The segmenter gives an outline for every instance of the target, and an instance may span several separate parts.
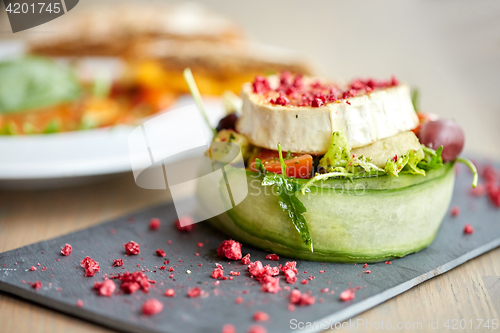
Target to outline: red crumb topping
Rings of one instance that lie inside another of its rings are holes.
[[[150,220],[149,227],[152,230],[158,230],[160,227],[161,223],[159,219],[157,218],[153,218]]]
[[[232,271],[231,270],[230,275],[237,276],[241,275],[240,274],[240,272]]]
[[[267,261],[268,260],[278,261],[279,260],[279,256],[278,256],[275,254],[268,254],[266,257]]]
[[[129,255],[136,255],[140,253],[140,251],[139,244],[133,241],[131,241],[125,244],[124,245],[126,252]]]
[[[238,260],[242,259],[242,257],[241,248],[242,244],[233,240],[229,239],[231,240],[226,240],[222,242],[217,250],[217,253],[219,257],[224,258],[224,257],[232,260]]]
[[[95,275],[95,272],[99,272],[100,271],[100,267],[98,262],[94,261],[93,259],[88,256],[81,261],[81,268],[82,266],[85,270],[85,276],[87,277],[91,277]]]
[[[176,228],[180,231],[183,232],[190,232],[194,230],[195,226],[193,218],[189,216],[184,216],[179,219],[175,221]]]
[[[223,276],[223,271],[222,269],[217,267],[217,268],[214,269],[211,276],[212,276],[212,278],[216,279]]]
[[[142,306],[142,312],[143,314],[148,316],[155,315],[161,312],[163,308],[163,304],[159,301],[156,299],[150,299],[146,301],[145,301]]]
[[[168,269],[168,271],[173,272],[175,270],[171,265]]]
[[[112,280],[108,279],[103,282],[95,282],[94,285],[94,289],[98,290],[99,295],[104,296],[111,297],[112,293],[115,291],[116,287],[115,283]]]
[[[197,246],[201,248],[202,247],[205,245],[201,242],[199,242],[198,241]]]
[[[290,262],[286,262],[286,263],[283,267],[280,263],[279,268],[284,272],[288,270],[292,270],[295,274],[296,273],[297,275],[298,271],[296,267],[296,262],[294,261]]]
[[[474,230],[472,226],[470,224],[466,224],[463,231],[465,235],[466,234],[473,234]]]
[[[451,211],[451,215],[454,217],[458,216],[460,213],[460,208],[456,206],[455,206],[453,207],[452,207]]]
[[[115,259],[113,262],[112,268],[113,267],[119,267],[123,266],[123,260],[121,259]]]
[[[263,327],[259,325],[254,325],[249,328],[248,333],[267,333],[266,329]]]
[[[344,291],[340,294],[340,300],[344,301],[350,301],[354,299],[355,297],[355,290],[354,288],[350,288]]]
[[[235,301],[237,303],[235,304],[239,304],[243,303],[243,298],[241,297],[237,297]]]
[[[320,107],[327,103],[338,102],[363,94],[369,93],[377,89],[385,89],[399,85],[398,80],[394,77],[388,80],[384,80],[380,81],[372,79],[363,80],[359,79],[354,80],[344,88],[334,83],[322,82],[318,80],[309,80],[306,82],[301,75],[293,75],[288,72],[282,72],[279,77],[280,81],[279,86],[274,89],[272,88],[268,79],[261,76],[256,76],[252,85],[253,89],[253,93],[263,95],[269,103],[277,105],[288,106],[303,106]],[[349,101],[346,101],[349,105]]]
[[[367,268],[368,266],[368,264],[366,262],[363,267],[363,268]]]
[[[389,265],[393,263],[390,261],[387,261],[384,263]]]
[[[477,188],[472,188],[470,192],[472,196],[481,196],[485,194],[486,192],[486,188],[484,184],[479,184],[475,187]]]
[[[35,271],[38,269],[34,266],[33,265],[30,269],[30,271]]]
[[[134,294],[137,290],[142,289],[143,292],[146,293],[149,291],[150,286],[150,282],[154,282],[148,279],[144,273],[140,271],[137,271],[132,273],[128,272],[114,276],[109,277],[112,279],[117,279],[123,282],[120,287],[124,292],[128,294]]]
[[[62,251],[61,249],[61,254],[65,256],[69,256],[71,254],[72,250],[72,246],[69,244],[65,244],[65,245],[62,249],[61,247]]]
[[[202,296],[204,293],[205,292],[198,287],[195,287],[189,290],[187,295],[192,298],[196,298]]]
[[[38,290],[42,287],[42,283],[40,281],[36,281],[32,284],[32,288],[36,289],[34,290]]]
[[[77,306],[79,307],[83,307],[83,302],[80,298],[77,302]]]
[[[304,280],[301,281],[301,283],[305,285],[306,284],[308,284],[308,281],[304,279]]]
[[[167,289],[164,294],[167,297],[174,297],[175,295],[175,290],[173,289]]]
[[[264,292],[276,293],[281,290],[281,286],[280,288],[279,283],[280,278],[278,277],[275,278],[271,276],[267,275],[260,280],[261,284],[261,290]]]
[[[287,283],[292,284],[294,284],[297,280],[297,279],[296,275],[294,271],[290,269],[291,270],[287,270],[284,272],[285,278]]]
[[[363,272],[363,273],[368,274],[372,273],[371,272],[370,270],[366,270],[364,271]]]
[[[250,262],[250,254],[248,254],[244,256],[241,260],[241,261],[243,265],[247,265],[250,264],[251,260]]]
[[[234,326],[230,324],[225,324],[222,329],[221,333],[236,333],[236,330]]]
[[[166,255],[165,251],[164,251],[161,249],[157,249],[156,252],[157,255],[161,257],[165,257]]]
[[[291,292],[290,297],[290,303],[295,305],[304,306],[310,305],[314,304],[315,300],[315,297],[311,296],[310,292],[305,293],[301,293],[298,289],[295,289]]]
[[[253,316],[253,320],[257,322],[266,321],[270,318],[268,314],[262,311],[256,311]]]

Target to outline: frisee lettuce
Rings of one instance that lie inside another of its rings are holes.
[[[307,210],[303,204],[297,196],[301,186],[295,178],[288,178],[286,171],[287,168],[284,161],[280,143],[278,143],[278,150],[282,174],[270,173],[271,172],[266,173],[262,182],[262,186],[270,186],[275,185],[277,189],[279,203],[282,210],[287,212],[295,228],[299,233],[305,245],[309,247],[310,251],[313,252],[313,244],[306,220],[304,214]],[[265,169],[259,159],[256,159],[255,167],[259,169]]]

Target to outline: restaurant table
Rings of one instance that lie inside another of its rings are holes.
[[[147,190],[137,187],[131,174],[124,174],[102,182],[78,187],[38,191],[0,191],[0,253],[36,242],[49,239],[92,226],[146,207],[168,202],[172,199],[168,190]],[[497,248],[450,271],[429,280],[353,318],[373,323],[391,322],[395,325],[400,322],[408,327],[416,326],[411,324],[421,322],[425,324],[439,320],[441,329],[446,321],[450,319],[450,327],[453,319],[470,321],[478,319],[491,320],[500,318],[500,248]],[[109,332],[109,329],[75,318],[4,293],[0,293],[0,332],[49,332],[53,333],[82,332]],[[381,331],[363,326],[356,329],[346,327],[339,332],[362,332]],[[414,332],[416,328],[397,330],[401,332]],[[467,329],[462,331],[479,332],[483,329]],[[284,327],[283,331],[291,331],[289,327]]]

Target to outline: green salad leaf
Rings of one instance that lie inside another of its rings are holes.
[[[270,173],[270,172],[266,174],[262,182],[262,186],[269,186],[276,185],[279,198],[279,203],[282,210],[287,212],[294,226],[301,236],[303,241],[309,248],[312,253],[313,251],[313,244],[306,220],[304,214],[307,210],[303,204],[297,196],[297,192],[302,188],[295,178],[288,178],[286,175],[286,166],[282,154],[281,145],[278,143],[278,148],[282,174]],[[259,159],[260,165],[262,165],[262,163]],[[257,166],[257,158],[256,160],[256,168]]]
[[[320,161],[319,166],[326,169],[331,168],[335,168],[341,166],[345,166],[347,163],[347,161],[350,157],[350,150],[347,144],[347,140],[342,131],[338,131],[333,133],[331,144],[328,150]]]
[[[81,91],[80,86],[74,73],[69,67],[60,64],[48,59],[36,57],[28,57],[19,59],[0,62],[0,115],[10,114],[33,110],[60,104],[60,103],[69,102],[79,98]]]
[[[441,155],[443,150],[443,146],[441,146],[436,150],[423,146],[422,147],[423,151],[425,154],[424,158],[417,164],[418,167],[425,170],[435,170],[441,168],[443,165],[443,161]]]

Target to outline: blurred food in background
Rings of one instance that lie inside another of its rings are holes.
[[[29,56],[22,58],[0,62],[0,134],[7,135],[49,133],[79,130],[121,124],[133,124],[138,120],[166,109],[174,103],[179,96],[190,92],[181,74],[185,67],[190,67],[203,95],[219,95],[228,90],[238,94],[242,83],[249,81],[256,75],[285,71],[304,74],[314,74],[310,62],[294,52],[257,43],[250,40],[238,24],[197,4],[189,3],[171,6],[161,4],[141,5],[127,4],[118,6],[100,5],[89,10],[71,11],[69,20],[55,20],[47,24],[57,33],[31,34],[24,35],[28,50]]]

